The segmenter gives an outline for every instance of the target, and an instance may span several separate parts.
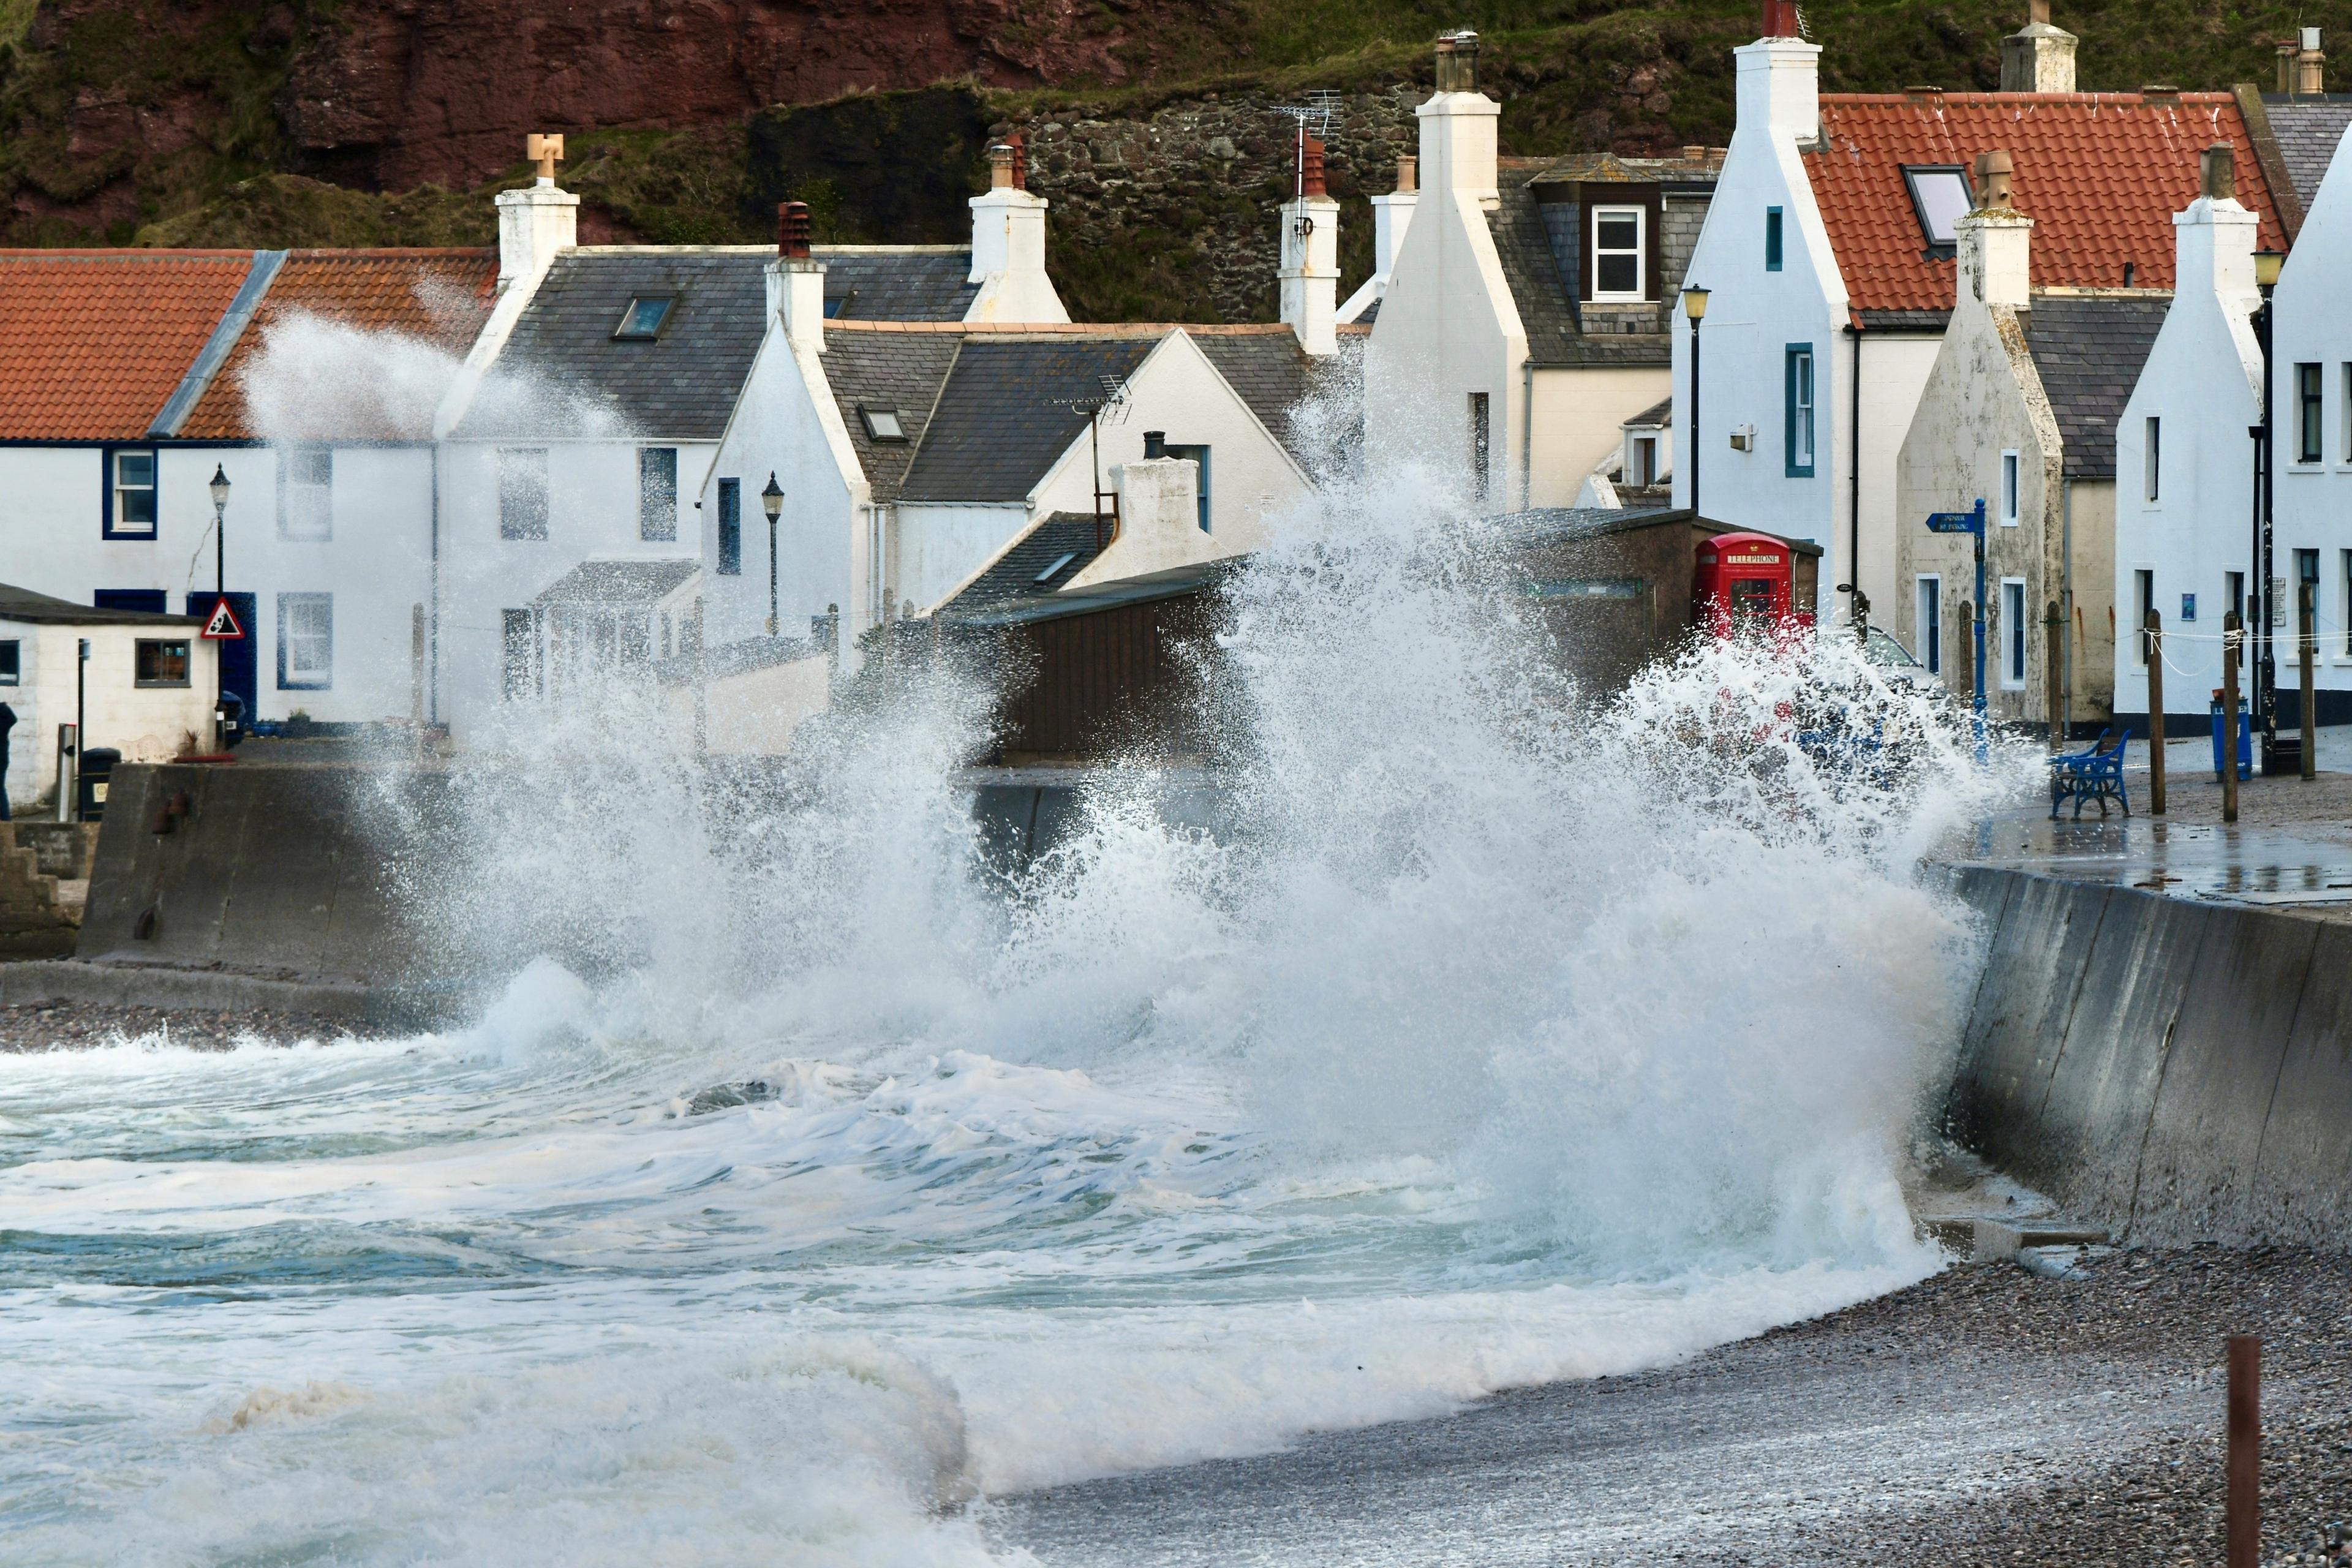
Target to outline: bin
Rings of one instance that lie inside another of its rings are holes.
[[[2242,780],[2252,776],[2252,743],[2248,700],[2242,697],[2239,700],[2238,732],[2238,755],[2239,777]],[[2216,690],[2210,702],[2213,773],[2218,783],[2222,779],[2223,753],[2223,707],[2220,693]]]
[[[76,797],[79,818],[83,821],[102,821],[111,770],[121,762],[121,752],[110,748],[93,748],[83,751],[79,760]]]
[[[235,693],[224,692],[219,695],[215,711],[216,731],[215,743],[218,750],[225,752],[237,746],[245,737],[243,700]]]

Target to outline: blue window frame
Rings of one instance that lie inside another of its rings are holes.
[[[159,491],[159,455],[152,447],[101,447],[101,519],[103,538],[151,541],[156,537]]]
[[[1783,209],[1773,205],[1766,210],[1765,235],[1765,264],[1767,270],[1780,271],[1783,266]]]
[[[100,589],[93,591],[92,601],[94,608],[121,610],[160,615],[168,613],[167,593],[163,590],[134,589]]]
[[[1172,458],[1190,459],[1197,463],[1197,520],[1200,530],[1204,532],[1212,532],[1211,485],[1212,481],[1211,447],[1206,445],[1170,445],[1165,446],[1166,454]]]
[[[735,478],[722,478],[718,484],[718,574],[737,575],[741,572],[740,506],[740,480]]]
[[[1811,477],[1815,470],[1815,358],[1811,344],[1788,344],[1785,351],[1784,390],[1785,468],[1787,477]]]

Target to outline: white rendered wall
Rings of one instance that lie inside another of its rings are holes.
[[[2320,553],[2316,621],[2320,636],[2315,681],[2323,690],[2352,689],[2352,598],[2347,598],[2346,550],[2352,549],[2352,534],[2343,524],[2352,510],[2352,409],[2347,406],[2347,367],[2352,362],[2352,174],[2340,148],[2302,226],[2274,293],[2277,354],[2274,388],[2281,458],[2274,498],[2274,571],[2289,584],[2281,608],[2278,679],[2282,689],[2292,689],[2300,679],[2294,644],[2294,549],[2317,549]],[[2296,460],[2294,365],[2300,361],[2320,363],[2324,405],[2322,461],[2306,465]]]
[[[86,746],[118,750],[128,762],[161,762],[179,753],[188,734],[208,746],[218,687],[215,646],[196,638],[194,626],[168,626],[39,625],[0,619],[0,639],[19,641],[20,684],[0,688],[0,700],[16,711],[5,781],[12,811],[25,812],[45,798],[54,802],[57,725],[76,721],[78,642],[87,637],[92,645],[81,696]],[[139,687],[135,680],[135,643],[143,638],[186,638],[191,644],[187,687]]]
[[[1897,543],[1908,530],[1924,531],[1924,517],[1911,516],[1897,499],[1899,456],[1942,343],[1941,335],[1864,333],[1861,340],[1861,420],[1858,442],[1846,456],[1859,456],[1859,567],[1861,585],[1872,603],[1874,623],[1893,626],[1896,604],[1908,593],[1907,579],[1898,581]],[[1843,546],[1841,560],[1853,554],[1853,519],[1843,514],[1833,521]],[[1837,352],[1851,358],[1854,340],[1844,338]],[[1853,402],[1849,383],[1846,397],[1849,411]]]
[[[1623,422],[1666,397],[1672,384],[1666,368],[1595,368],[1538,369],[1534,374],[1531,410],[1533,461],[1526,476],[1529,482],[1525,505],[1538,508],[1573,506],[1587,475],[1617,454],[1623,445]],[[1507,490],[1511,504],[1520,503],[1520,477],[1516,471]]]

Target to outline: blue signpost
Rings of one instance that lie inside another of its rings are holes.
[[[1975,596],[1972,614],[1973,678],[1973,699],[1979,762],[1987,759],[1986,704],[1985,570],[1985,500],[1978,497],[1971,511],[1932,513],[1925,521],[1929,531],[1940,533],[1968,533],[1972,536],[1975,576]]]

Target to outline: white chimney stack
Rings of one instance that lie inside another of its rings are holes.
[[[2200,195],[2176,216],[2176,298],[2207,290],[2222,301],[2225,311],[2242,321],[2249,318],[2260,301],[2253,259],[2258,239],[2259,216],[2235,200],[2234,152],[2230,143],[2217,143],[2201,155]]]
[[[1436,92],[1416,110],[1420,122],[1419,172],[1423,184],[1433,191],[1452,191],[1475,200],[1499,200],[1497,124],[1500,106],[1477,89],[1478,36],[1464,31],[1441,37],[1436,45]]]
[[[782,204],[778,210],[778,256],[765,269],[767,302],[771,316],[782,319],[789,342],[820,353],[824,350],[824,266],[812,257],[812,226],[808,205],[798,201]]]
[[[1336,353],[1339,205],[1326,188],[1323,144],[1302,129],[1299,136],[1293,198],[1283,205],[1279,279],[1281,321],[1294,331],[1305,353],[1320,357]]]
[[[1010,140],[990,147],[991,189],[969,201],[972,215],[971,269],[968,280],[981,287],[964,319],[974,321],[1058,323],[1069,319],[1045,269],[1047,201],[1026,191],[1025,153],[1017,132]]]
[[[2008,152],[1996,150],[1980,154],[1976,164],[1979,207],[1958,222],[1956,228],[1958,268],[1967,295],[1989,307],[2029,308],[2031,304],[2031,237],[2034,221],[2015,209],[2010,187],[2014,164]]]
[[[1166,458],[1160,432],[1146,432],[1146,456],[1115,467],[1111,475],[1118,498],[1118,531],[1103,552],[1063,586],[1067,590],[1138,576],[1218,558],[1228,552],[1213,535],[1199,525],[1199,464],[1192,459]]]
[[[558,251],[576,246],[578,195],[554,186],[555,164],[563,158],[563,137],[560,134],[531,133],[526,138],[527,156],[537,167],[537,178],[533,186],[499,194],[493,201],[499,214],[500,266],[498,283],[502,291],[520,281],[527,291],[535,287]]]

